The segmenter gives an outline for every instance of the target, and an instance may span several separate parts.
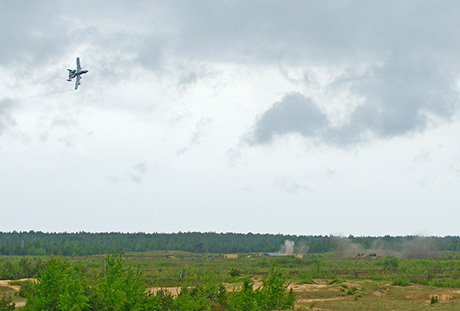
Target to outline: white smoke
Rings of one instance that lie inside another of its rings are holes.
[[[284,255],[294,255],[294,247],[295,243],[294,241],[286,240],[284,244],[281,248],[281,249],[280,253]]]

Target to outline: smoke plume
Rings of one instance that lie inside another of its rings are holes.
[[[280,253],[284,255],[294,255],[294,247],[295,243],[294,241],[286,240],[284,244],[281,248],[281,249]]]

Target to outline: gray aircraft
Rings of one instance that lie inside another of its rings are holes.
[[[80,80],[82,79],[81,75],[85,74],[89,71],[87,70],[82,70],[79,57],[77,57],[76,60],[77,69],[75,70],[67,69],[68,71],[68,77],[67,81],[69,81],[69,82],[74,78],[76,78],[75,85],[75,90],[77,90],[79,85],[80,85]]]

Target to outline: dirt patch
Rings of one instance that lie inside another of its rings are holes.
[[[29,281],[36,282],[36,279],[29,279],[25,278],[27,279],[13,280],[15,281],[9,280],[0,280],[0,287],[8,288],[14,292],[19,292],[20,288],[20,287],[21,286],[17,285],[10,284],[10,282],[23,281]],[[26,303],[26,301],[24,298],[18,297],[15,296],[14,298],[16,307],[24,307]]]
[[[384,296],[388,294],[381,292],[377,291],[375,292],[371,295],[378,297]]]
[[[429,300],[431,301],[432,299],[437,301],[440,302],[449,301],[453,299],[453,295],[445,294],[440,294],[442,295],[436,294],[430,294]]]
[[[0,280],[0,286],[7,287],[12,289],[17,292],[20,290],[20,286],[18,285],[14,285],[10,284],[10,282],[25,281],[30,281],[34,282],[37,280],[33,279],[29,279],[25,278],[26,279],[12,280]]]
[[[299,292],[314,291],[319,291],[324,290],[328,288],[330,289],[334,288],[329,285],[327,285],[327,281],[325,280],[314,280],[314,284],[298,284],[292,283],[288,286],[289,290],[291,287],[295,293]]]
[[[344,296],[342,297],[327,298],[311,299],[298,299],[297,302],[300,305],[307,303],[320,302],[331,301],[338,300],[342,300],[348,298]]]
[[[180,287],[156,287],[154,288],[149,288],[148,287],[147,292],[153,293],[151,294],[155,294],[158,292],[163,290],[170,293],[171,295],[175,297],[179,294],[180,290]]]

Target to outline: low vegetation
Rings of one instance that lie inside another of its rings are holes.
[[[214,253],[202,252],[209,248],[214,234],[207,235],[205,240],[201,234],[181,234],[180,238],[187,238],[189,243],[198,245],[199,251],[165,250],[126,252],[114,252],[110,255],[92,254],[57,256],[53,252],[60,253],[70,245],[64,239],[52,246],[40,255],[0,255],[0,280],[13,280],[0,283],[0,311],[21,308],[25,310],[253,310],[429,310],[455,310],[460,309],[460,254],[454,251],[441,251],[435,240],[418,238],[369,240],[350,237],[346,238],[322,237],[313,244],[277,241],[275,246],[269,248],[274,252],[218,252]],[[29,242],[38,249],[44,245],[36,241],[20,240],[3,244],[5,249],[16,244],[16,250],[26,249]],[[225,249],[233,250],[245,241],[232,240],[246,235],[226,235],[233,246]],[[335,251],[313,253],[310,247],[318,247],[322,243]],[[255,241],[266,238],[262,235],[248,236]],[[141,234],[140,240],[157,238]],[[139,243],[135,236],[129,235],[134,244]],[[42,236],[37,233],[27,233],[31,237]],[[127,236],[116,234],[122,241]],[[169,237],[175,241],[180,241],[177,236]],[[368,241],[373,248],[365,248]],[[81,249],[88,247],[82,242]],[[276,238],[269,235],[268,240]]]
[[[244,278],[242,287],[228,292],[223,284],[206,282],[193,286],[183,285],[176,296],[164,289],[148,290],[143,278],[143,274],[139,269],[127,267],[122,254],[113,254],[105,258],[103,274],[99,278],[89,281],[85,274],[83,266],[79,263],[71,264],[66,260],[58,257],[54,257],[47,261],[35,283],[28,283],[27,291],[21,291],[27,300],[24,310],[45,310],[49,311],[88,310],[112,311],[117,310],[179,310],[183,311],[194,310],[283,310],[294,308],[295,298],[292,289],[288,289],[285,276],[274,261],[269,271],[263,276],[261,286],[255,289],[253,281],[249,278]],[[14,309],[14,303],[9,297],[2,299],[3,306],[0,310]]]

